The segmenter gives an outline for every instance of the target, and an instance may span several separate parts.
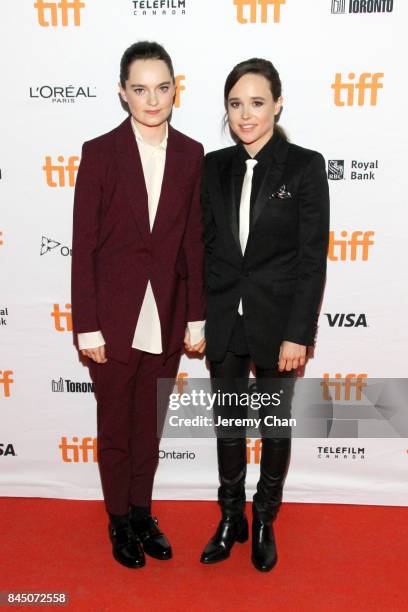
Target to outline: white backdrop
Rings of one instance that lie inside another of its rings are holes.
[[[408,290],[402,264],[405,260],[407,183],[404,145],[407,87],[403,62],[407,2],[387,0],[268,0],[143,0],[64,0],[57,2],[22,0],[2,5],[0,55],[3,88],[0,143],[1,197],[0,236],[1,285],[0,304],[0,495],[101,499],[101,492],[95,454],[95,403],[87,368],[82,365],[73,346],[70,325],[70,274],[73,188],[82,142],[112,129],[126,117],[117,96],[119,61],[124,49],[139,39],[159,40],[172,55],[180,87],[179,105],[173,112],[173,125],[204,144],[206,152],[232,143],[221,131],[224,78],[236,62],[255,56],[271,58],[281,74],[285,100],[281,123],[294,143],[321,151],[329,163],[332,238],[328,256],[328,276],[315,355],[306,368],[306,376],[365,374],[370,377],[405,377],[407,334],[406,318]],[[295,439],[285,494],[286,501],[394,504],[406,505],[407,440],[397,439]],[[162,458],[155,485],[156,499],[215,499],[217,482],[214,440],[163,440]],[[254,440],[248,440],[248,493],[252,492],[258,470],[259,455]],[[207,376],[204,361],[183,357],[179,371],[191,377]],[[343,87],[335,91],[336,74]]]

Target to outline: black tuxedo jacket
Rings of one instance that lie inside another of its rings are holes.
[[[239,155],[238,145],[210,153],[206,155],[202,186],[202,200],[204,220],[205,260],[205,279],[207,298],[207,317],[206,322],[207,358],[212,361],[221,361],[226,353],[241,296],[243,301],[244,325],[251,357],[258,366],[268,368],[276,366],[281,342],[287,340],[306,346],[314,344],[317,324],[318,312],[325,280],[329,227],[329,193],[324,159],[321,154],[289,143],[275,133],[270,151],[270,159],[251,209],[250,231],[244,257],[240,248],[237,205],[237,185],[242,185],[242,176],[237,181],[237,173],[242,174],[242,170],[237,161]],[[278,192],[283,185],[284,197],[279,197]]]

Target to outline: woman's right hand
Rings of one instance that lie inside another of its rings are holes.
[[[297,369],[305,365],[306,361],[306,353],[307,347],[303,345],[298,344],[288,341],[283,341],[281,345],[278,363],[278,368],[280,372],[285,371],[290,371],[293,369]]]
[[[99,347],[90,349],[84,349],[81,351],[82,355],[83,355],[91,359],[97,363],[106,363],[107,359],[105,355],[105,345]]]

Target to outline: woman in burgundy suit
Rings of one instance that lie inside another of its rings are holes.
[[[290,399],[296,370],[305,364],[307,347],[314,343],[318,310],[325,279],[329,215],[328,187],[324,159],[319,153],[289,143],[276,124],[282,109],[281,84],[278,72],[268,60],[252,59],[236,65],[226,79],[224,97],[229,127],[238,144],[206,155],[202,191],[202,202],[204,214],[205,278],[207,296],[206,347],[214,390],[230,393],[248,391],[249,366],[254,363],[257,390],[271,394],[285,388],[287,393],[278,408],[264,407],[260,409],[262,445],[260,476],[253,502],[252,543],[252,562],[259,571],[269,571],[278,560],[272,524],[281,502],[283,484],[289,461],[291,430],[268,425],[266,417],[290,416]],[[220,485],[218,495],[222,516],[216,532],[202,552],[202,563],[213,563],[227,558],[234,543],[248,539],[248,526],[245,511],[246,441],[244,428],[238,426],[231,431],[218,431],[217,444]],[[238,404],[231,408],[216,406],[216,415],[243,417]]]
[[[138,42],[127,49],[121,59],[119,92],[129,111],[129,116],[115,129],[84,144],[75,193],[73,233],[72,282],[73,322],[79,348],[88,358],[97,400],[98,459],[114,557],[120,563],[133,569],[145,565],[145,553],[163,561],[172,557],[172,549],[151,511],[153,481],[158,461],[160,430],[158,410],[166,408],[157,404],[157,380],[176,378],[183,343],[188,350],[202,351],[204,347],[203,321],[205,316],[203,278],[202,217],[199,194],[203,153],[202,145],[171,127],[169,121],[175,95],[175,81],[172,61],[163,47],[153,42]]]

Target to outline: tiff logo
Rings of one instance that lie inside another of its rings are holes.
[[[349,82],[343,82],[341,73],[336,73],[334,83],[330,86],[334,91],[334,104],[341,107],[346,105],[352,107],[355,103],[355,91],[357,90],[358,94],[357,101],[357,106],[363,106],[366,101],[366,91],[370,91],[369,104],[376,107],[378,98],[378,90],[383,88],[383,84],[379,82],[382,77],[384,77],[384,73],[370,73],[366,72],[361,74],[357,83]],[[356,77],[355,73],[348,73],[348,80],[353,81]],[[343,91],[347,92],[346,101],[344,101],[342,95]]]
[[[257,7],[260,6],[260,23],[268,23],[268,10],[269,6],[273,6],[273,22],[277,23],[280,22],[280,6],[286,4],[286,0],[234,0],[234,4],[237,8],[237,21],[242,24],[248,23],[248,19],[244,15],[244,8],[249,6],[249,23],[255,23],[259,20],[257,19],[258,13]]]
[[[56,26],[60,25],[65,26],[69,26],[69,15],[72,14],[74,26],[80,26],[80,11],[85,7],[85,3],[78,0],[62,0],[59,2],[53,2],[42,0],[36,0],[34,7],[37,11],[39,25],[43,27]],[[60,24],[59,21],[58,14],[60,17]]]
[[[331,261],[355,261],[359,259],[366,262],[368,259],[369,247],[373,245],[374,241],[370,239],[374,235],[374,231],[353,231],[351,234],[351,238],[347,240],[348,232],[344,230],[340,232],[342,239],[335,239],[335,231],[330,231],[328,254],[328,259]]]
[[[181,105],[181,91],[185,91],[186,87],[182,83],[182,81],[185,81],[185,75],[177,75],[175,79],[176,83],[176,93],[174,101],[174,106],[178,109]]]
[[[184,391],[185,387],[188,387],[188,373],[186,372],[179,372],[175,381],[175,388],[177,388],[177,393],[181,395],[185,392]]]
[[[256,464],[260,463],[262,448],[262,439],[259,438],[255,439],[253,446],[251,446],[252,439],[248,438],[246,440],[246,460],[247,464],[253,463]]]
[[[70,156],[66,165],[64,165],[64,157],[60,156],[56,157],[59,164],[53,164],[51,156],[45,156],[45,165],[41,168],[45,171],[47,185],[50,187],[66,187],[66,177],[68,180],[68,187],[74,187],[75,185],[76,175],[79,167],[76,162],[80,161],[78,156]]]
[[[72,315],[70,311],[71,309],[71,304],[65,304],[66,311],[60,311],[60,307],[59,304],[53,304],[53,310],[50,316],[54,318],[54,322],[55,330],[59,332],[72,332]],[[65,328],[63,325],[63,320],[65,320]]]
[[[68,440],[66,436],[62,436],[60,445],[62,460],[65,462],[72,462],[77,463],[81,462],[88,463],[90,460],[97,463],[97,438],[87,437],[83,438],[80,443],[77,436],[72,437],[72,443],[68,443]]]
[[[14,381],[11,377],[12,373],[14,372],[10,370],[6,370],[4,371],[0,371],[0,389],[3,388],[3,391],[4,397],[10,397],[10,386]]]
[[[323,380],[320,384],[324,390],[322,395],[324,400],[333,400],[338,401],[342,400],[347,401],[351,401],[351,390],[354,389],[354,399],[359,402],[362,398],[362,389],[367,386],[365,380],[367,377],[367,373],[362,373],[357,375],[354,373],[349,373],[343,378],[340,373],[336,373],[333,380],[329,373],[323,373]],[[334,399],[330,393],[330,389],[334,389]]]

